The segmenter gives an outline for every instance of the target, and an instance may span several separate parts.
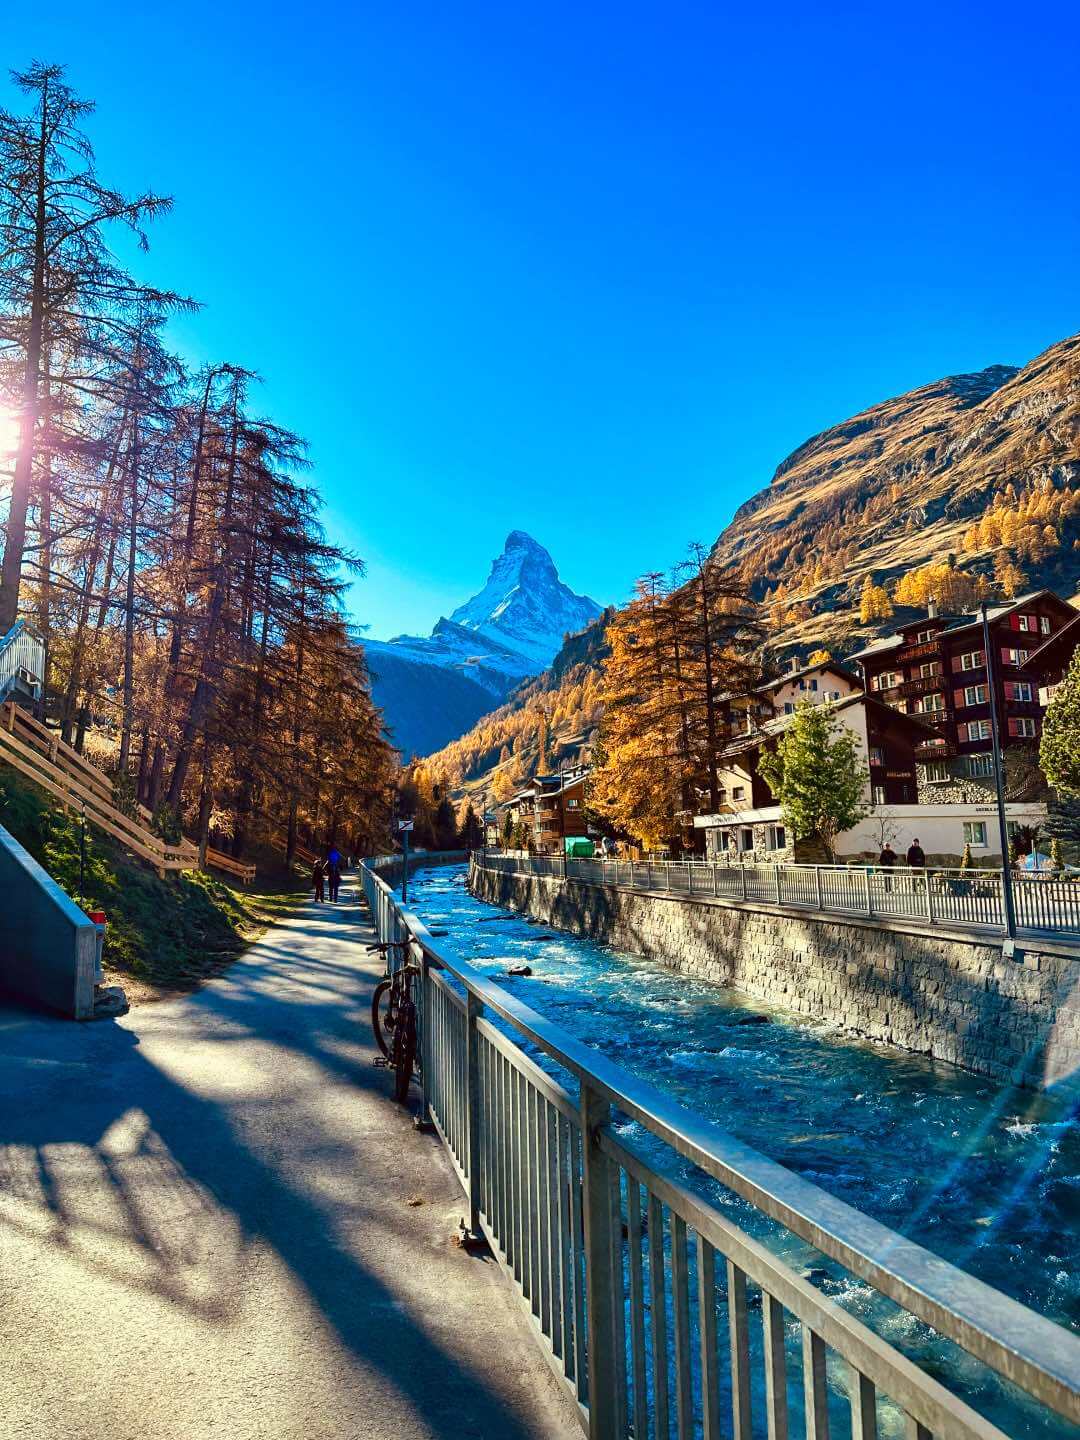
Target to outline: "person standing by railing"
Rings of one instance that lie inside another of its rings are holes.
[[[878,865],[884,869],[884,888],[886,892],[891,891],[892,887],[892,877],[890,872],[897,862],[897,856],[890,843],[887,840],[879,855]]]
[[[908,849],[906,856],[906,865],[912,869],[926,869],[926,857],[918,838],[915,837]]]

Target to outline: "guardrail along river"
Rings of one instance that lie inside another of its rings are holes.
[[[410,880],[408,907],[468,961],[598,1051],[674,1094],[682,1103],[777,1161],[1073,1331],[1080,1333],[1080,1102],[992,1084],[941,1063],[852,1040],[827,1027],[720,988],[675,975],[658,963],[560,932],[475,899],[465,889],[466,867],[420,869]],[[946,1371],[971,1402],[1013,1435],[1075,1435],[1069,1424],[1031,1412],[973,1360],[806,1247],[804,1260],[814,1282],[930,1370]],[[704,1177],[698,1182],[746,1228],[753,1229],[751,1206]],[[788,1260],[799,1259],[800,1242],[786,1234],[781,1242]],[[528,964],[532,976],[509,977],[509,968]]]

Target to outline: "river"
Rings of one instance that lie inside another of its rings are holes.
[[[465,867],[430,867],[410,878],[410,908],[447,938],[462,957],[573,1034],[785,1166],[1079,1334],[1080,1328],[1080,1103],[997,1085],[942,1063],[847,1038],[832,1028],[728,990],[678,976],[656,962],[538,925],[473,898],[465,888]],[[1075,1428],[1033,1415],[951,1346],[914,1328],[909,1318],[881,1308],[871,1291],[832,1266],[814,1279],[923,1364],[944,1367],[967,1399],[1016,1436],[1075,1435]],[[785,1236],[773,1238],[795,1264],[817,1258]],[[747,1224],[749,1208],[724,1191],[722,1200]],[[507,969],[528,963],[532,976],[510,979]]]

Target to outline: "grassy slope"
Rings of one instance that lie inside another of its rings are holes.
[[[167,990],[192,987],[233,960],[261,928],[294,907],[306,892],[306,883],[281,869],[260,871],[251,888],[236,888],[201,872],[169,876],[163,881],[109,837],[87,825],[83,894],[79,896],[79,819],[7,766],[0,764],[0,822],[83,908],[105,910],[108,920],[104,958],[108,979],[123,983],[131,998],[146,999]]]

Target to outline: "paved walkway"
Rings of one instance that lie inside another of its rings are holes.
[[[81,1025],[0,1009],[0,1435],[26,1440],[242,1440],[351,1440],[355,1437],[575,1437],[581,1433],[494,1262],[469,1257],[450,1243],[462,1211],[462,1193],[436,1140],[414,1133],[408,1116],[390,1101],[388,1072],[374,1068],[368,1006],[381,964],[361,948],[369,934],[352,897],[340,907],[308,905],[296,918],[273,929],[221,978],[192,996],[139,1007],[121,1021]]]

